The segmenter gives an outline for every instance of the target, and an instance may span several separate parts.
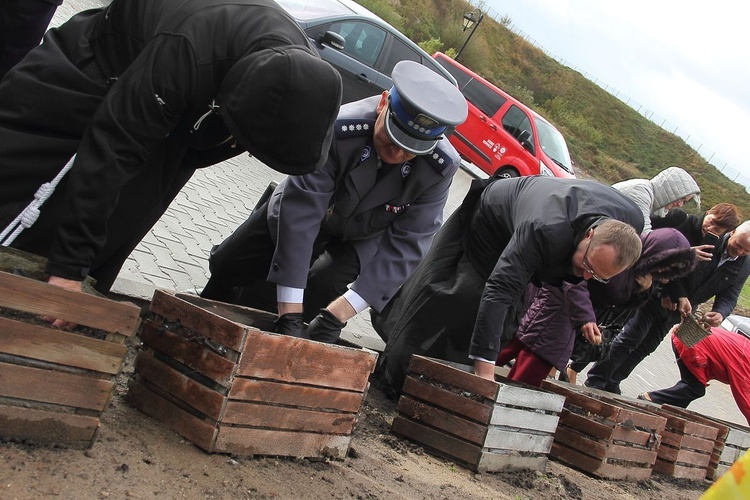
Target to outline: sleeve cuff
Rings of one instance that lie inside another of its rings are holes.
[[[343,296],[356,312],[356,313],[360,313],[369,307],[369,303],[368,303],[356,292],[350,289],[345,292]]]
[[[304,302],[304,289],[300,288],[286,287],[288,286],[277,285],[277,302],[284,303],[296,303],[300,304]]]

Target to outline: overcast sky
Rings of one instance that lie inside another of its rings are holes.
[[[750,160],[747,152],[750,139],[750,32],[744,10],[735,2],[710,3],[694,0],[633,0],[627,1],[589,0],[487,0],[486,4],[491,14],[507,15],[515,26],[527,33],[543,48],[577,69],[615,88],[679,129],[679,135],[695,147],[700,145],[716,154],[712,163],[721,169],[728,162],[726,173],[731,179],[740,172],[746,185],[750,180]]]

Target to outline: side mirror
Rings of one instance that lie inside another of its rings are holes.
[[[345,48],[346,42],[344,38],[339,34],[335,32],[331,31],[327,31],[321,38],[319,42],[324,45],[329,45],[333,48],[338,50],[342,50]]]

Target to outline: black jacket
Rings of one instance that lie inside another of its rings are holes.
[[[270,54],[295,49],[314,54],[307,36],[284,10],[270,0],[114,0],[108,8],[83,12],[47,34],[44,43],[9,73],[0,86],[0,203],[20,203],[31,198],[35,189],[56,174],[74,152],[78,156],[68,176],[65,200],[54,205],[56,212],[55,243],[32,245],[30,251],[46,250],[50,260],[49,273],[71,279],[82,279],[96,262],[110,236],[121,237],[129,245],[150,226],[165,209],[193,169],[214,164],[247,150],[273,167],[291,174],[313,171],[315,160],[295,166],[296,153],[308,146],[310,157],[326,154],[340,96],[340,78],[328,64],[313,58],[330,71],[333,98],[324,92],[306,109],[287,109],[295,100],[295,96],[277,96],[266,90],[278,71],[263,71]],[[277,117],[256,108],[265,103],[278,103]],[[253,105],[241,110],[245,96],[257,96]],[[300,123],[311,126],[312,133],[294,133]],[[317,74],[308,74],[295,80],[315,81]],[[112,248],[109,254],[127,254],[126,249]],[[321,137],[308,137],[315,134],[329,135],[327,144]],[[318,112],[317,105],[327,109],[328,116]],[[336,99],[335,107],[320,104]]]

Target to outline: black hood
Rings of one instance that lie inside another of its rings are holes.
[[[309,49],[299,46],[287,46],[262,50],[247,55],[235,63],[223,80],[217,100],[220,115],[239,145],[270,167],[285,174],[300,175],[312,172],[325,163],[333,134],[332,127],[340,107],[342,88],[341,77],[335,69]]]

